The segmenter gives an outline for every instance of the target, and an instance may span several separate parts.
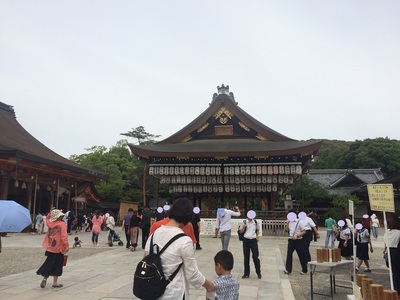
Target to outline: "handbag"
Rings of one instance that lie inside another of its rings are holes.
[[[388,251],[385,251],[383,257],[385,261],[386,266],[389,267],[388,255]]]
[[[64,255],[63,260],[63,266],[66,266],[68,257],[68,255]]]
[[[237,231],[238,236],[239,240],[239,241],[243,241],[245,232],[247,230],[244,230],[242,234],[240,231],[240,226],[239,229]],[[244,224],[246,224],[246,221],[243,221]]]

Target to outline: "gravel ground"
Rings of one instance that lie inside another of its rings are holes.
[[[10,275],[20,273],[26,271],[39,269],[38,268],[42,265],[45,260],[44,249],[42,248],[25,248],[3,247],[0,256],[1,260],[0,267],[0,277],[4,277]],[[78,260],[97,253],[109,250],[112,248],[79,248],[77,249],[71,249],[68,253],[68,262]]]
[[[385,266],[382,252],[384,248],[374,247],[374,252],[369,254],[371,260],[369,260],[372,271],[371,273],[364,273],[363,271],[366,265],[363,264],[360,269],[360,274],[367,274],[369,278],[373,279],[373,283],[383,285],[385,289],[390,289],[389,269]],[[292,273],[289,277],[293,292],[295,295],[296,299],[310,299],[310,275],[300,275],[301,268],[297,253],[293,252],[293,266]],[[315,273],[313,283],[314,281],[314,291],[321,293],[329,293],[329,275],[319,273]],[[351,289],[337,287],[334,298],[340,300],[346,300],[348,294],[353,294]],[[336,277],[336,283],[342,285],[351,286],[349,275],[339,274]],[[313,241],[310,247],[310,249],[312,260],[316,260],[316,249],[321,248],[320,246],[313,245]],[[286,261],[287,245],[279,244],[284,264]],[[318,295],[314,295],[314,299],[326,299],[327,297]]]

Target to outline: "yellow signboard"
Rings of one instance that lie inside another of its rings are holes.
[[[370,205],[371,211],[378,211],[395,212],[394,200],[393,185],[391,184],[368,184],[367,186]]]

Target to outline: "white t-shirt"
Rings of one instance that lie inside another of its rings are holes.
[[[297,235],[297,239],[301,239],[304,237],[298,235],[305,229],[304,224],[299,220],[297,219],[293,221],[289,221],[288,225],[289,231],[289,239],[292,239],[294,235]]]
[[[109,216],[106,220],[106,225],[109,229],[114,230],[115,222],[114,218],[113,216]]]
[[[299,221],[302,223],[303,223],[305,230],[310,230],[315,227],[316,227],[316,225],[313,220],[309,217],[304,218],[306,219]]]
[[[158,299],[167,300],[173,300],[182,299],[185,293],[185,299],[189,299],[189,283],[195,288],[200,289],[205,282],[205,278],[198,268],[193,247],[193,243],[190,237],[184,236],[175,241],[162,253],[161,258],[164,275],[168,277],[175,271],[182,262],[184,262],[180,270],[175,277],[167,287],[164,294]],[[163,225],[154,232],[153,244],[158,244],[161,250],[168,241],[176,235],[183,232],[180,228],[171,226]],[[146,242],[145,250],[148,254],[150,249],[151,235]]]
[[[400,230],[396,229],[388,229],[386,233],[384,235],[384,241],[387,247],[392,248],[396,248],[398,245],[400,241]]]
[[[221,216],[218,212],[216,222],[215,228],[219,229],[219,232],[223,232],[226,231],[231,230],[231,218],[232,216],[236,216],[237,217],[241,215],[241,213],[226,209],[224,209],[224,216]]]

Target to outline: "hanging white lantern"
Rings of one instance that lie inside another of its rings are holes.
[[[268,174],[271,175],[273,174],[273,167],[272,166],[268,166]]]
[[[273,184],[272,187],[272,191],[275,192],[277,191],[278,187],[278,185],[277,184]]]
[[[273,166],[273,173],[275,174],[279,174],[279,170],[278,166],[274,165],[276,166]]]
[[[262,166],[262,174],[268,174],[268,170],[267,166]]]
[[[285,172],[285,167],[282,165],[280,165],[279,168],[279,174],[284,174]]]
[[[297,165],[296,168],[296,174],[301,175],[302,173],[302,167],[299,165]]]

